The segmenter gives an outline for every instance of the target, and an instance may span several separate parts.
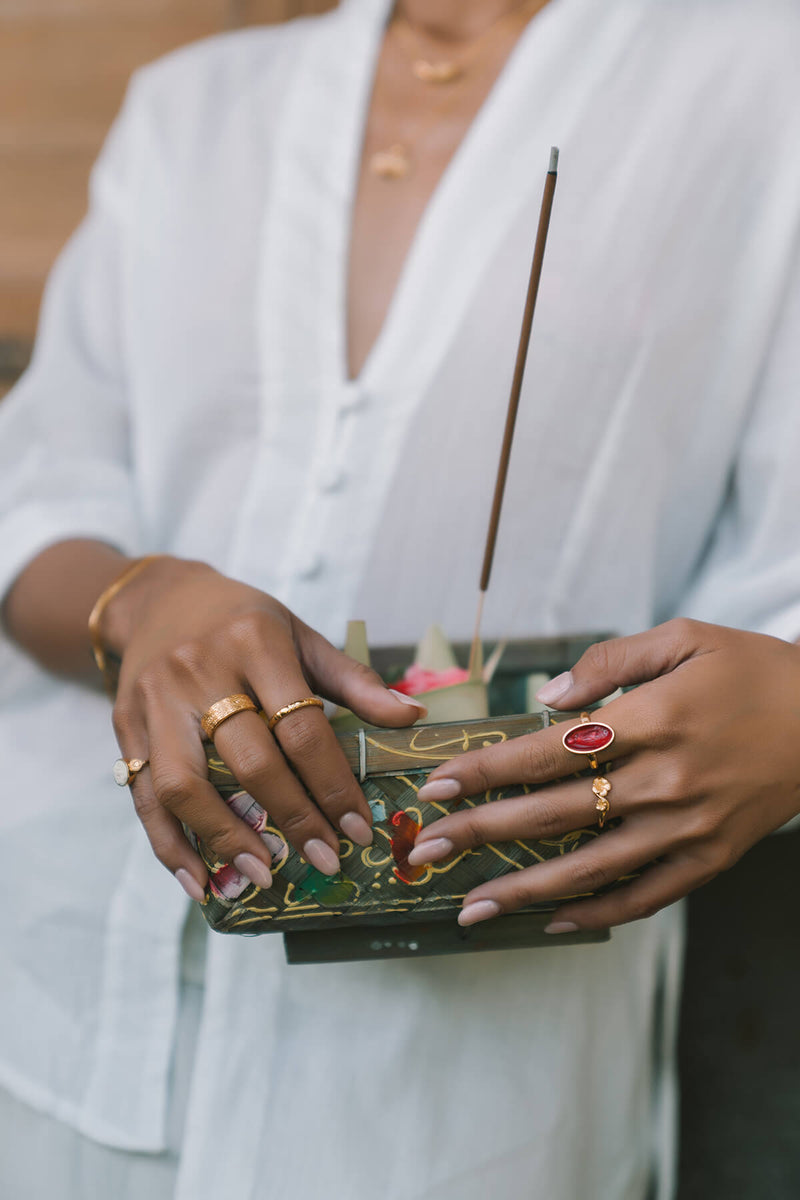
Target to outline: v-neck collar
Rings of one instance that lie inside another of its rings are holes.
[[[308,28],[276,128],[263,229],[257,310],[262,388],[261,447],[278,447],[267,484],[257,463],[230,558],[239,571],[257,538],[265,505],[284,503],[290,462],[307,462],[308,499],[294,511],[286,557],[262,586],[289,596],[293,579],[311,569],[299,548],[307,541],[314,492],[329,466],[334,445],[341,442],[342,413],[380,397],[381,426],[370,432],[387,479],[392,474],[391,447],[400,444],[453,341],[485,273],[514,220],[529,208],[532,247],[550,146],[560,142],[568,163],[569,138],[597,87],[616,66],[642,13],[640,5],[589,0],[552,0],[529,24],[433,194],[416,232],[382,328],[357,379],[348,381],[346,312],[350,237],[365,125],[377,60],[392,0],[352,0]],[[383,504],[379,489],[372,494],[375,513]]]
[[[350,0],[340,11],[321,21],[309,44],[284,114],[273,191],[267,216],[261,332],[268,344],[269,385],[277,383],[276,373],[296,382],[298,371],[339,389],[372,392],[400,371],[415,394],[421,392],[447,347],[479,280],[514,216],[528,203],[532,208],[532,241],[535,230],[535,212],[552,142],[566,140],[598,78],[607,74],[620,51],[620,23],[635,21],[638,6],[611,6],[592,0],[553,0],[532,19],[434,191],[416,231],[381,328],[357,378],[348,379],[347,322],[349,248],[365,125],[383,32],[392,8],[392,0]],[[580,71],[565,79],[561,49],[576,37],[581,49]]]

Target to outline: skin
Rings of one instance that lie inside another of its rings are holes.
[[[225,806],[206,779],[199,717],[215,701],[231,693],[248,692],[268,712],[313,692],[345,704],[374,725],[405,726],[425,711],[388,691],[378,678],[341,654],[271,597],[200,564],[164,556],[141,573],[107,605],[102,628],[104,640],[123,660],[113,720],[122,755],[152,760],[132,784],[133,799],[156,855],[195,899],[200,897],[208,875],[180,829],[183,820],[219,855],[258,883],[266,883],[271,859],[261,839]],[[659,679],[606,709],[627,761],[614,775],[611,811],[625,823],[607,836],[577,882],[543,865],[524,888],[545,889],[549,897],[584,889],[633,859],[640,865],[666,853],[670,859],[637,884],[611,899],[568,906],[555,916],[590,928],[629,919],[687,892],[797,810],[791,731],[797,718],[797,651],[764,638],[707,628],[699,649],[680,625],[671,629],[669,654],[658,630],[637,677]],[[413,237],[428,200],[529,18],[545,4],[532,1],[517,22],[504,23],[485,43],[441,121],[429,123],[430,88],[411,75],[408,52],[390,27],[382,48],[365,133],[364,159],[357,189],[351,245],[348,310],[350,372],[360,372],[384,321]],[[372,817],[320,709],[305,709],[278,725],[272,737],[256,714],[240,713],[218,728],[216,750],[297,849],[324,871],[335,871],[339,832],[367,844]],[[96,599],[130,562],[114,548],[96,541],[70,540],[48,548],[25,568],[4,600],[2,618],[10,636],[48,670],[98,686],[85,625]],[[573,828],[594,818],[586,780],[537,792],[535,799],[492,805],[480,817],[454,816],[422,832],[420,848],[436,837],[485,840],[498,835],[494,822],[506,820],[510,837]],[[500,782],[551,781],[575,769],[552,731],[436,771],[456,777],[456,793],[468,794]],[[505,0],[407,0],[399,7],[418,32],[420,52],[434,60],[456,55],[500,17],[520,7]],[[605,694],[631,675],[634,639],[625,639],[615,650],[596,649],[574,669],[577,688],[558,703],[573,709]],[[368,171],[370,155],[400,139],[414,147],[414,171],[389,183]],[[520,875],[476,890],[467,902],[492,900],[506,912],[526,902]],[[691,855],[675,841],[679,829],[688,840],[693,815],[698,820]],[[736,695],[736,708],[724,723],[715,715]],[[583,871],[583,851],[558,869]]]
[[[136,577],[106,607],[101,631],[105,642],[123,660],[113,718],[122,756],[151,760],[131,785],[137,812],[158,858],[194,898],[200,898],[208,875],[183,834],[184,821],[221,860],[232,862],[255,883],[269,885],[270,855],[260,838],[224,804],[207,780],[199,717],[212,703],[229,694],[248,693],[268,713],[313,692],[347,706],[372,724],[403,727],[425,715],[424,707],[388,691],[377,676],[348,659],[271,597],[219,574],[207,565],[164,556]],[[366,121],[364,162],[355,203],[348,305],[350,371],[358,373],[380,329],[416,227],[435,186],[502,67],[525,23],[522,18],[487,41],[479,63],[461,79],[447,121],[429,123],[429,89],[410,72],[408,55],[389,28],[377,68],[374,94]],[[371,814],[321,710],[309,707],[279,723],[273,737],[254,713],[238,713],[218,729],[214,743],[226,764],[304,856],[326,874],[336,872],[339,832],[366,846],[371,840]],[[114,547],[88,540],[71,540],[49,547],[24,569],[3,602],[2,618],[10,637],[47,669],[97,687],[98,682],[87,636],[87,620],[98,596],[130,563]],[[420,52],[435,59],[458,53],[500,17],[519,8],[519,0],[408,0],[402,12],[419,32]],[[365,166],[374,151],[401,139],[416,145],[421,127],[426,129],[411,175],[394,186],[376,178]],[[544,4],[531,0],[524,8],[527,17]]]
[[[751,846],[800,812],[800,647],[776,639],[688,620],[676,620],[645,633],[592,646],[569,674],[549,685],[559,698],[540,692],[544,701],[563,711],[577,711],[622,687],[641,685],[605,706],[596,716],[615,730],[615,741],[597,760],[612,783],[610,816],[621,823],[577,851],[482,885],[466,895],[459,920],[465,926],[529,905],[593,892],[632,872],[644,871],[641,877],[604,896],[559,904],[548,930],[553,933],[599,929],[650,916],[733,865]],[[436,862],[487,842],[523,838],[548,838],[595,824],[594,798],[588,778],[574,779],[577,764],[589,765],[563,748],[562,737],[570,722],[488,749],[469,753],[433,771],[419,798],[456,799],[523,782],[537,785],[537,791],[442,818],[422,831],[408,860],[413,864]]]

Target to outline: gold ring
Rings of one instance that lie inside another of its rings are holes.
[[[245,711],[252,711],[257,712],[257,706],[249,695],[241,694],[234,694],[218,701],[211,705],[201,718],[201,726],[207,740],[212,741],[216,730],[222,723],[237,713]]]
[[[324,708],[324,702],[320,699],[316,697],[310,697],[288,704],[282,707],[274,713],[268,722],[268,727],[269,731],[273,730],[277,724],[287,716],[301,709],[308,707],[315,707]]]
[[[592,788],[595,798],[595,808],[598,814],[598,828],[603,829],[610,807],[610,803],[607,797],[611,790],[611,783],[605,776],[598,776],[593,780]]]
[[[124,758],[119,758],[114,764],[112,770],[114,780],[117,785],[121,787],[129,786],[138,773],[147,765],[149,760],[135,759],[128,760]]]
[[[614,730],[604,722],[593,721],[588,713],[584,712],[580,717],[580,723],[566,731],[562,738],[563,745],[570,753],[587,755],[592,771],[599,771],[596,755],[614,742],[615,735]],[[599,775],[593,780],[592,789],[595,799],[595,808],[598,814],[598,825],[601,830],[604,826],[610,807],[608,798],[612,785],[606,777]]]

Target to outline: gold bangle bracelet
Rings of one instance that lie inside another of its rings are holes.
[[[128,565],[118,577],[103,591],[93,607],[88,622],[89,637],[93,654],[98,669],[105,677],[107,670],[107,659],[100,630],[100,624],[107,606],[114,597],[137,575],[155,560],[165,556],[161,555],[151,555],[138,559]]]

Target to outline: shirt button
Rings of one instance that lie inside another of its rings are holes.
[[[319,490],[324,493],[331,493],[336,492],[342,489],[346,482],[348,477],[347,473],[343,467],[331,465],[324,470],[319,481]]]
[[[306,560],[302,562],[297,571],[298,578],[305,580],[310,580],[315,578],[322,573],[324,565],[324,561],[321,554],[310,555]]]
[[[368,405],[368,396],[363,390],[355,387],[346,391],[340,399],[338,407],[340,414],[346,415],[360,411]]]

